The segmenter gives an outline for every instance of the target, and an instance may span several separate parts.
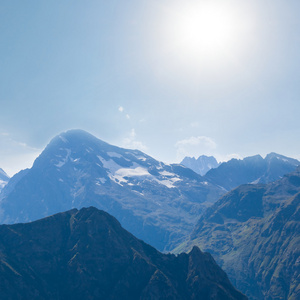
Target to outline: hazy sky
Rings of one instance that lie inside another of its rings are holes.
[[[32,165],[33,160],[53,137],[63,131],[74,128],[83,129],[112,144],[124,147],[140,149],[157,159],[167,162],[178,162],[185,156],[214,155],[219,160],[275,152],[300,159],[300,0],[261,0],[237,1],[142,0],[36,1],[11,0],[0,2],[0,166],[11,175],[21,169]]]

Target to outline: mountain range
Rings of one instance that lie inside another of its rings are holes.
[[[274,153],[270,153],[264,159],[259,155],[243,158],[245,159],[232,159],[219,165],[219,167],[208,171],[204,177],[206,181],[211,182],[222,187],[228,191],[229,191],[242,184],[251,183],[253,184],[258,183],[269,183],[278,180],[283,176],[295,170],[300,164],[298,160]]]
[[[25,299],[104,299],[127,300],[166,299],[191,300],[195,299],[220,300],[243,300],[248,299],[231,285],[225,273],[217,265],[210,254],[202,252],[195,246],[189,254],[184,253],[177,256],[170,254],[163,254],[132,235],[121,227],[120,223],[114,218],[108,214],[95,208],[84,208],[79,211],[75,209],[27,224],[0,225],[0,298],[8,300]]]
[[[300,166],[293,172],[286,175],[280,180],[267,184],[261,184],[243,185],[231,191],[225,195],[212,206],[202,215],[188,241],[180,246],[176,251],[189,251],[193,245],[197,245],[204,251],[211,253],[218,263],[226,272],[237,288],[247,295],[251,299],[284,299],[295,300],[300,299],[300,189]]]
[[[0,223],[12,224],[22,222],[31,222],[56,213],[68,211],[64,217],[82,213],[72,209],[93,206],[108,212],[118,219],[124,228],[161,251],[185,252],[202,253],[195,245],[211,253],[228,274],[232,282],[252,300],[275,299],[284,299],[295,300],[299,298],[299,255],[300,241],[299,214],[300,172],[299,161],[272,152],[263,158],[259,155],[248,157],[242,160],[233,159],[210,170],[203,176],[182,165],[162,163],[140,151],[125,149],[108,144],[81,130],[71,130],[56,136],[35,161],[32,168],[24,170],[10,178],[4,173],[5,185],[0,194]],[[168,286],[176,287],[176,292],[170,299],[180,298],[181,293],[177,289],[179,283],[164,272],[164,276],[159,276],[159,282],[166,280]],[[8,254],[3,250],[6,254],[0,254],[3,272],[16,270],[11,260],[6,266]],[[49,277],[46,278],[45,289],[33,291],[47,299]],[[28,274],[26,268],[25,277],[37,279],[35,272]],[[188,274],[186,265],[180,265],[178,273],[183,270]],[[184,254],[182,260],[190,261],[189,254]],[[49,230],[56,231],[56,225],[51,223]],[[3,227],[13,232],[17,227]],[[5,248],[7,238],[4,233],[3,246]],[[3,285],[11,285],[4,278]],[[151,293],[158,289],[151,285]],[[187,282],[191,275],[181,280]],[[196,282],[201,274],[192,279]],[[86,266],[79,270],[85,273]],[[184,289],[191,290],[186,284]],[[20,286],[24,286],[24,282],[20,281]],[[49,290],[50,299],[53,292]],[[35,244],[34,249],[39,247]]]
[[[3,169],[0,168],[0,193],[1,191],[8,182],[10,178]]]
[[[118,219],[124,228],[153,246],[160,250],[169,250],[179,243],[190,233],[200,214],[226,191],[221,188],[208,182],[191,170],[181,165],[166,165],[137,150],[125,149],[110,145],[81,130],[72,130],[56,136],[35,161],[32,168],[22,171],[13,177],[3,190],[0,196],[0,222],[8,224],[33,221],[60,212],[75,208],[93,206],[106,211]]]
[[[160,162],[140,151],[125,149],[111,145],[102,141],[82,130],[70,130],[59,135],[54,138],[35,161],[32,168],[21,171],[11,178],[0,194],[0,223],[8,224],[33,221],[60,212],[75,208],[79,209],[83,207],[93,206],[108,212],[118,219],[124,228],[161,251],[170,251],[183,242],[190,233],[202,213],[230,189],[239,183],[257,182],[257,180],[278,179],[291,169],[295,169],[299,161],[275,154],[270,154],[264,159],[259,156],[250,157],[243,160],[234,160],[221,164],[218,168],[210,170],[205,176],[201,176],[185,166],[173,164],[169,165]]]
[[[208,156],[202,155],[203,156],[199,156],[197,159],[194,157],[186,157],[179,163],[191,169],[195,172],[203,176],[204,175],[211,169],[213,168],[217,168],[219,165],[219,164],[216,159],[212,156]]]

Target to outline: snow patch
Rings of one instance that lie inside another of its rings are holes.
[[[145,157],[138,156],[140,157],[138,157],[136,156],[137,159],[142,161],[146,161],[148,159]]]
[[[113,160],[109,159],[110,160],[105,160],[105,159],[98,155],[97,158],[98,156],[98,158],[101,162],[104,168],[109,170],[109,172],[113,174],[122,167]]]
[[[104,178],[97,178],[96,181],[96,185],[100,185],[105,183],[107,180]]]
[[[6,181],[0,180],[0,190],[3,189],[8,182]]]
[[[68,143],[68,140],[64,137],[60,135],[59,137],[64,143]]]
[[[134,162],[130,168],[124,168],[111,159],[107,160],[100,156],[97,156],[101,162],[104,168],[108,170],[108,175],[111,180],[122,186],[124,184],[132,185],[133,184],[128,182],[128,178],[137,177],[142,180],[148,179],[149,180],[153,180],[160,184],[165,186],[169,188],[175,188],[174,183],[182,180],[175,174],[167,171],[162,171],[158,177],[151,175],[145,167],[141,167],[138,163]]]
[[[131,168],[124,168],[117,170],[115,174],[118,176],[125,177],[142,176],[151,176],[147,169],[146,169],[142,167],[137,167],[133,169]]]
[[[178,176],[173,173],[171,173],[167,171],[164,171],[160,173],[162,176],[173,176],[171,177],[176,176]]]
[[[56,164],[55,165],[56,167],[61,168],[64,164],[65,166],[65,164],[68,160],[70,156],[71,152],[71,150],[69,149],[64,149],[67,153],[65,157],[66,158],[62,158],[64,159],[60,161]]]
[[[175,188],[174,183],[181,180],[182,179],[177,178],[173,178],[160,180],[156,178],[154,180],[160,184],[161,184],[169,188]]]
[[[118,153],[114,152],[107,152],[107,154],[111,157],[122,158],[123,156]]]

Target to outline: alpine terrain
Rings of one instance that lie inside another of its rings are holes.
[[[248,299],[233,287],[225,274],[208,253],[203,253],[195,246],[189,254],[184,253],[177,256],[170,254],[162,254],[150,246],[139,240],[122,228],[117,220],[108,214],[95,208],[84,208],[79,211],[75,209],[27,224],[0,225],[0,298],[8,300],[23,299],[106,299],[126,299],[130,300],[157,299],[191,300],[195,299],[220,300],[243,300]]]
[[[110,145],[81,130],[71,130],[54,138],[35,161],[31,169],[22,171],[12,178],[0,195],[0,223],[7,223],[28,222],[71,209],[92,206],[105,210],[117,218],[124,227],[138,237],[160,250],[169,250],[182,241],[192,230],[200,214],[223,194],[225,190],[210,183],[191,170],[181,165],[166,165],[137,150],[129,150]]]
[[[284,299],[295,300],[300,299],[300,166],[297,170],[270,184],[243,185],[226,194],[202,215],[188,241],[180,247],[176,251],[188,251],[193,245],[197,245],[204,251],[210,252],[219,264],[226,272],[237,288],[247,295],[251,299]]]
[[[0,168],[0,192],[8,182],[10,178],[5,172],[4,170]]]
[[[213,168],[217,168],[219,165],[219,164],[216,159],[212,156],[208,156],[202,155],[203,156],[199,156],[197,160],[195,157],[185,157],[180,164],[181,164],[191,169],[195,172],[203,176],[204,175],[211,169]]]
[[[223,163],[217,168],[209,170],[204,177],[208,181],[218,185],[229,191],[234,188],[242,184],[251,183],[269,183],[278,180],[283,176],[295,170],[300,164],[298,160],[274,153],[269,153],[264,159],[259,155],[248,157],[241,160],[235,159]]]

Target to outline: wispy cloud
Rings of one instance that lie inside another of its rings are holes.
[[[127,137],[124,138],[122,143],[122,147],[132,149],[137,149],[143,151],[147,151],[148,148],[140,141],[139,142],[136,138],[136,133],[134,127],[130,132]]]
[[[231,153],[233,154],[222,155],[216,154],[215,157],[219,162],[225,162],[230,160],[234,158],[235,159],[243,159],[243,157],[236,153]]]
[[[18,141],[12,138],[9,133],[3,132],[0,135],[0,168],[4,169],[7,174],[11,176],[21,170],[26,168],[31,167],[36,157],[41,153],[42,149],[37,149],[39,148],[32,147],[21,141]]]
[[[125,110],[123,106],[119,106],[118,111],[123,114],[124,112],[125,114]],[[127,113],[126,112],[125,117],[128,121],[130,118],[131,118],[129,114]]]
[[[198,128],[200,126],[199,122],[196,121],[196,122],[189,123],[191,124],[189,125],[193,128]]]
[[[197,137],[192,136],[192,137],[185,139],[177,141],[175,145],[177,153],[177,159],[180,160],[184,158],[186,156],[191,156],[198,157],[203,154],[208,155],[212,155],[212,153],[216,150],[217,146],[216,142],[211,138],[206,136],[195,136]]]

